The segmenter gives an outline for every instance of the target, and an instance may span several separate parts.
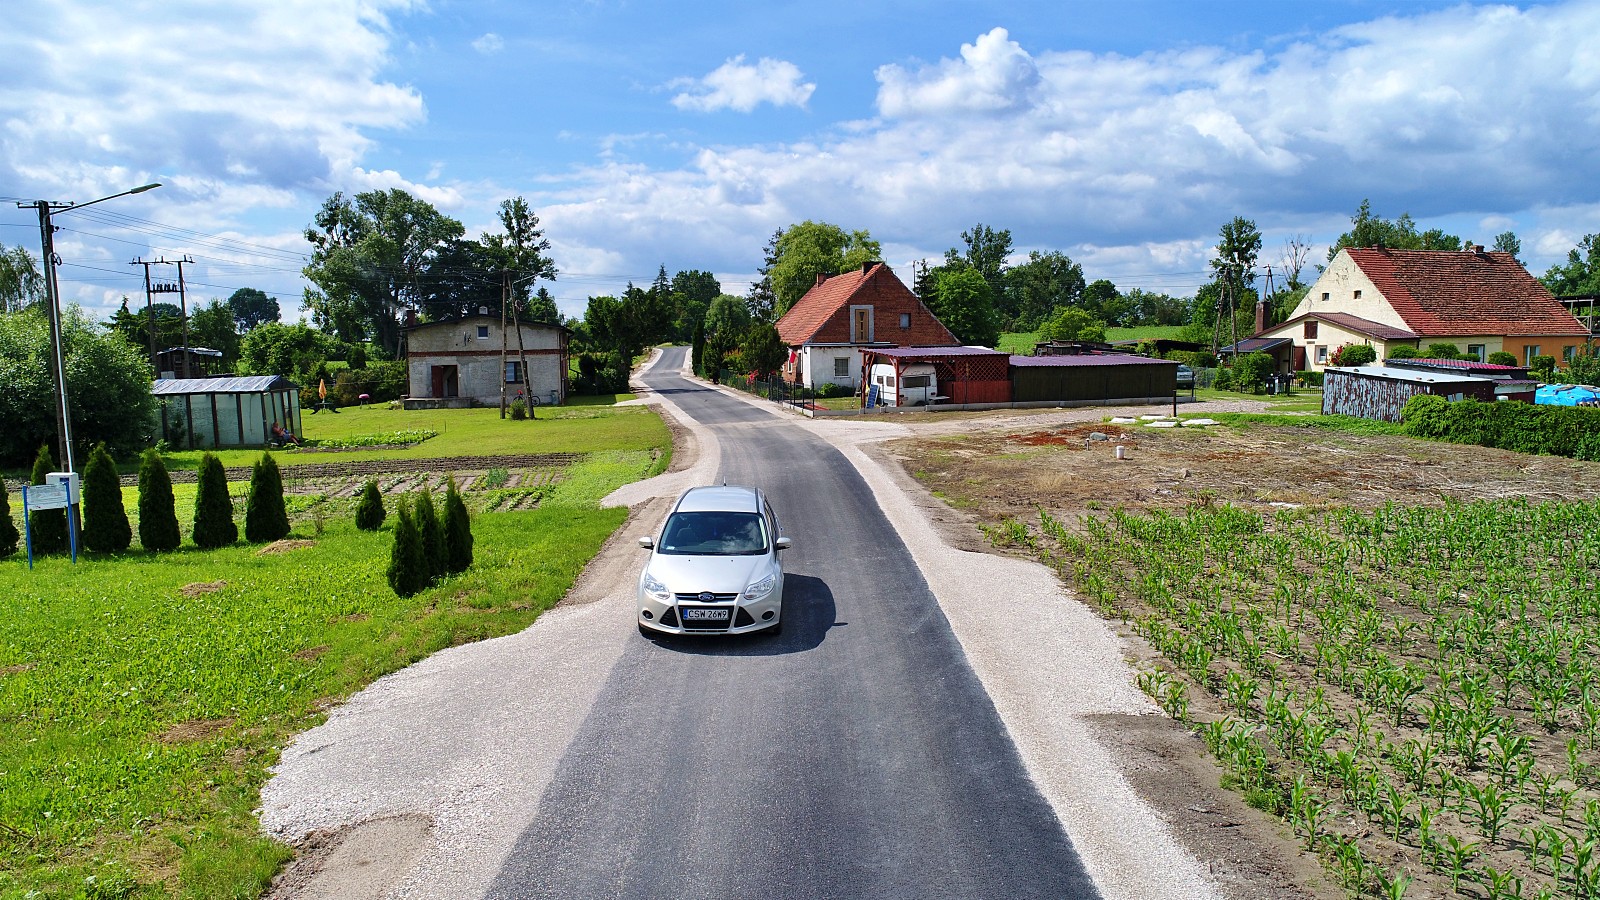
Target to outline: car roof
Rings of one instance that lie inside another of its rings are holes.
[[[760,494],[756,488],[741,486],[719,485],[690,488],[681,496],[676,507],[676,511],[723,511],[760,512]]]

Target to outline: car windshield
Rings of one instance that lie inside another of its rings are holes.
[[[759,514],[721,511],[676,512],[667,521],[659,549],[661,553],[679,555],[757,555],[767,551],[767,543],[762,518]]]

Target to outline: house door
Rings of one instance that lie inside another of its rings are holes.
[[[436,398],[453,398],[459,396],[458,367],[454,365],[432,366],[431,372],[432,378],[432,396]]]

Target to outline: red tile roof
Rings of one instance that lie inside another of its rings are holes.
[[[1389,302],[1411,330],[1424,337],[1473,335],[1498,336],[1589,336],[1586,328],[1507,252],[1423,251],[1360,248],[1345,250]]]
[[[776,324],[781,340],[792,347],[815,341],[824,342],[820,334],[833,323],[831,341],[848,340],[849,325],[840,314],[848,306],[858,303],[873,306],[876,313],[910,313],[912,325],[908,331],[890,330],[887,322],[879,321],[876,325],[879,342],[921,345],[959,345],[957,339],[895,274],[889,267],[881,262],[874,262],[828,278],[813,286]]]

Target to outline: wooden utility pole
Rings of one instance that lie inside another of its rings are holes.
[[[501,365],[499,377],[500,387],[500,418],[505,419],[507,412],[506,378],[505,374],[508,349],[507,316],[510,288],[510,271],[502,271],[502,294],[501,323],[502,345]]]
[[[527,400],[527,406],[530,419],[537,419],[535,401],[532,393],[530,376],[528,369],[525,344],[520,315],[521,311],[521,303],[513,299],[515,314],[514,319],[517,332],[519,348],[519,372],[524,389],[524,394]]]

